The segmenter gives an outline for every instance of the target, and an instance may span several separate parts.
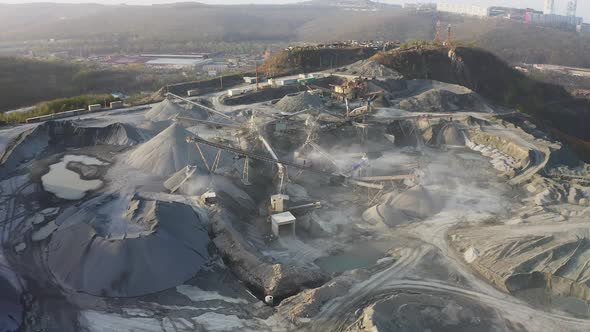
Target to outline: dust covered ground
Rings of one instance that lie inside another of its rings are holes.
[[[3,154],[0,160],[0,291],[0,330],[54,331],[589,331],[589,267],[590,168],[578,161],[561,145],[526,121],[508,121],[507,117],[519,117],[510,111],[501,113],[471,90],[434,81],[404,81],[400,75],[363,61],[341,72],[376,76],[374,84],[386,88],[383,97],[388,105],[356,119],[345,118],[346,106],[316,91],[285,95],[280,100],[225,106],[222,92],[198,97],[209,101],[217,113],[170,98],[148,109],[122,110],[0,130]],[[276,237],[272,231],[270,196],[280,193],[289,196],[285,209],[296,217],[295,235]]]

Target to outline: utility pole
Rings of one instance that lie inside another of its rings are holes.
[[[436,33],[433,42],[438,43],[440,43],[442,38],[442,23],[440,19],[437,19],[436,28]]]
[[[255,66],[256,82],[256,90],[258,93],[259,87],[259,80],[258,67],[256,59],[255,62]]]
[[[447,39],[444,46],[451,46],[452,40],[452,28],[451,24],[448,24],[447,29]]]

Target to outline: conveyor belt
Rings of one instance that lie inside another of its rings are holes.
[[[246,151],[223,144],[209,141],[196,136],[187,136],[187,142],[192,143],[196,143],[203,144],[220,149],[245,157],[269,163],[276,164],[280,164],[312,172],[326,175],[331,176],[339,176],[333,173],[314,169],[308,166],[304,166],[293,162],[275,159],[273,157],[261,155]]]

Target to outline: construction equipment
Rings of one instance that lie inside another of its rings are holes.
[[[169,189],[171,194],[173,194],[187,182],[195,173],[198,167],[194,166],[188,166],[188,168],[184,178],[177,184],[173,186]],[[167,187],[167,183],[163,184]]]
[[[313,202],[315,203],[311,203],[297,206],[291,207],[286,210],[290,211],[297,210],[307,208],[320,208],[321,206],[321,202]]]
[[[332,176],[336,176],[339,174],[332,174],[334,173],[314,169],[308,166],[296,164],[296,163],[281,160],[277,158],[265,156],[246,151],[223,144],[209,141],[196,136],[187,136],[187,142],[192,143],[198,144],[203,144],[227,151],[235,154],[240,156],[269,163],[276,164],[280,163],[284,166],[288,166],[321,174]]]
[[[279,185],[278,186],[278,193],[281,194],[285,179],[286,179],[287,175],[287,171],[270,145],[262,135],[259,135],[259,138],[269,153],[273,158],[278,168]]]

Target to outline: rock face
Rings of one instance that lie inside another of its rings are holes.
[[[48,264],[54,277],[66,287],[82,292],[98,296],[119,297],[134,297],[159,291],[181,284],[195,275],[209,259],[207,249],[209,240],[205,224],[192,208],[183,204],[158,201],[149,201],[138,198],[133,198],[122,223],[126,223],[124,232],[111,233],[112,226],[120,216],[101,214],[97,209],[106,201],[92,202],[82,206],[78,212],[69,211],[62,214],[70,217],[59,221],[61,225],[53,235],[48,246]]]
[[[381,204],[375,206],[370,208],[363,213],[363,219],[370,223],[384,223],[389,226],[394,226],[408,224],[416,220],[424,219],[439,213],[443,206],[443,202],[439,201],[428,192],[423,186],[418,185],[409,189],[398,195],[389,194],[384,197]]]
[[[298,319],[315,317],[320,311],[323,305],[329,301],[346,293],[354,283],[353,279],[347,276],[341,276],[320,287],[303,291],[295,296],[289,298],[282,302],[279,307],[279,311],[292,322],[297,323]]]
[[[178,124],[174,123],[159,134],[130,153],[127,158],[127,163],[132,166],[151,174],[163,176],[169,176],[189,165],[196,165],[198,172],[208,172],[204,161],[195,145],[187,142],[186,138],[194,135]],[[200,147],[204,157],[207,161],[208,166],[212,164],[218,151],[217,150],[201,143]],[[225,165],[231,160],[231,156],[227,153],[222,153],[220,163],[220,165]]]
[[[213,242],[232,271],[258,296],[262,298],[266,295],[271,295],[278,300],[295,294],[303,289],[319,287],[329,279],[318,269],[300,266],[287,265],[275,263],[264,257],[250,244],[243,238],[241,234],[230,225],[231,216],[224,213],[219,213],[212,219],[211,230],[213,237]]]
[[[577,297],[585,301],[590,301],[590,272],[587,267],[590,263],[590,242],[588,238],[590,230],[582,226],[565,230],[563,226],[551,230],[542,228],[532,229],[527,225],[519,226],[510,225],[482,228],[470,227],[454,231],[451,235],[462,240],[452,242],[460,252],[465,250],[464,257],[476,270],[499,286],[510,292],[514,292],[526,289],[545,287],[557,295]],[[476,251],[477,255],[472,254]]]

